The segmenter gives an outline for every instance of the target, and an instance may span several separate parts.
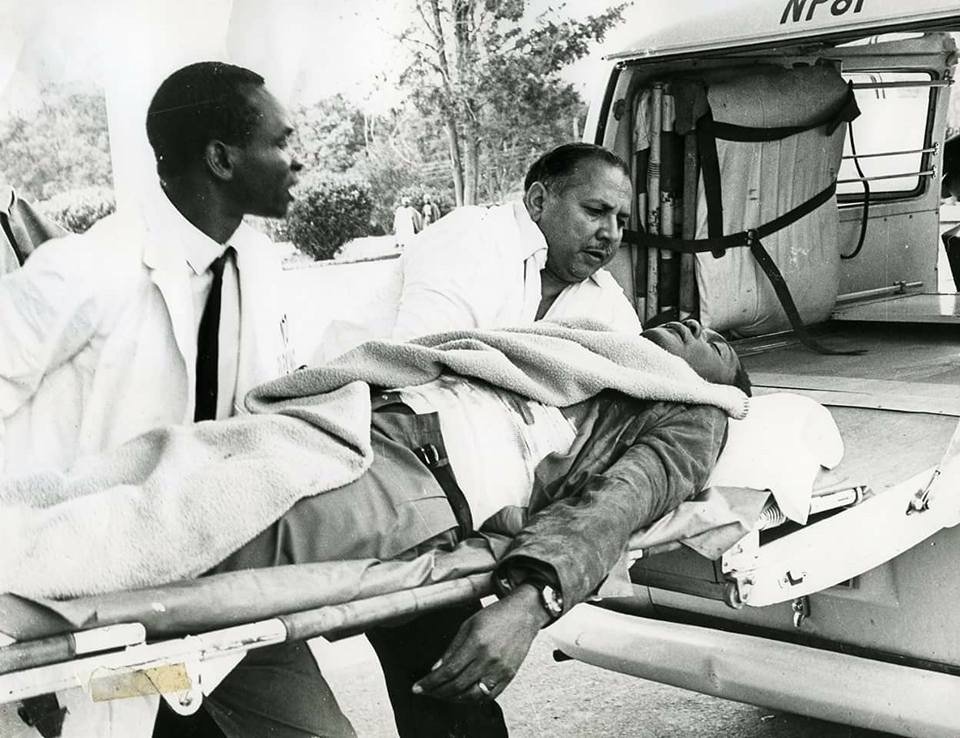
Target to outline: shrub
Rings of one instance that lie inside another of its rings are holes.
[[[96,221],[115,211],[115,202],[113,194],[109,188],[93,186],[64,192],[38,204],[39,210],[73,233],[82,233],[89,229]]]
[[[320,260],[333,258],[342,244],[353,238],[370,235],[373,204],[370,187],[367,183],[357,178],[343,175],[324,173],[306,179],[300,186],[298,195],[289,212],[285,229],[287,237],[302,251]]]
[[[265,235],[275,243],[281,243],[291,241],[287,231],[286,217],[281,219],[249,215],[244,215],[244,222],[252,228]]]

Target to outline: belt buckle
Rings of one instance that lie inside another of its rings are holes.
[[[434,444],[427,444],[414,450],[415,455],[428,467],[433,467],[438,465],[441,459],[439,451]]]

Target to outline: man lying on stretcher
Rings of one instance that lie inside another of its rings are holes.
[[[296,501],[282,516],[214,567],[215,571],[351,558],[409,558],[428,547],[451,547],[477,529],[502,523],[526,509],[513,545],[494,571],[501,599],[468,619],[436,668],[412,689],[444,698],[494,698],[509,684],[540,627],[592,594],[621,555],[632,532],[652,522],[700,490],[719,452],[726,432],[726,413],[745,402],[738,391],[701,383],[693,394],[707,405],[635,398],[621,392],[605,391],[560,409],[483,381],[443,373],[430,382],[376,395],[369,425],[373,452],[371,466],[352,482]],[[717,334],[689,321],[647,330],[642,337],[682,359],[708,382],[750,388],[734,350]],[[137,456],[152,453],[155,473],[164,456],[178,453],[175,443],[168,438],[158,445],[128,444],[106,465],[101,458],[88,459],[70,482],[88,495],[90,486],[111,490],[146,483]],[[617,375],[636,371],[631,362],[657,361],[661,352],[633,336],[610,334],[596,340],[623,341],[627,368],[613,367]],[[22,591],[29,577],[9,577],[0,566],[0,590]],[[181,490],[204,476],[188,468],[174,486]],[[270,475],[275,458],[262,455],[256,459],[256,473]],[[32,540],[19,565],[43,554]],[[238,419],[195,427],[238,428],[245,421]],[[653,370],[654,374],[689,368],[668,362]],[[11,498],[10,483],[0,484],[0,503]],[[29,480],[12,480],[23,496]],[[50,479],[37,474],[33,484],[51,484]],[[231,463],[230,452],[215,463]],[[207,702],[215,703],[223,684]]]
[[[527,521],[495,572],[502,599],[474,616],[444,658],[446,668],[436,670],[419,685],[443,698],[465,697],[483,679],[492,697],[500,693],[513,677],[539,628],[591,594],[621,555],[632,532],[653,522],[701,489],[719,453],[726,429],[726,414],[714,406],[641,401],[610,391],[569,407],[555,408],[480,382],[446,374],[433,382],[376,395],[371,425],[375,454],[373,465],[358,481],[317,497],[303,499],[273,525],[216,567],[215,571],[347,558],[404,558],[430,548],[451,548],[475,529],[510,529],[510,515],[525,507]],[[691,320],[644,331],[643,337],[683,359],[705,379],[749,391],[749,382],[733,349],[718,334]]]

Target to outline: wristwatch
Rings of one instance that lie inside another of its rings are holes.
[[[552,620],[555,620],[563,614],[563,601],[562,596],[552,585],[545,584],[540,587],[539,591],[541,604],[550,616]]]

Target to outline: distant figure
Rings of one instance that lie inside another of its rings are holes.
[[[433,199],[431,195],[426,195],[424,198],[424,203],[422,209],[422,218],[423,228],[425,228],[432,223],[436,222],[440,217],[440,211],[439,207]]]
[[[396,239],[396,245],[398,249],[402,249],[411,241],[413,237],[421,228],[421,216],[417,209],[411,206],[409,197],[402,197],[401,204],[395,211],[393,228]]]

